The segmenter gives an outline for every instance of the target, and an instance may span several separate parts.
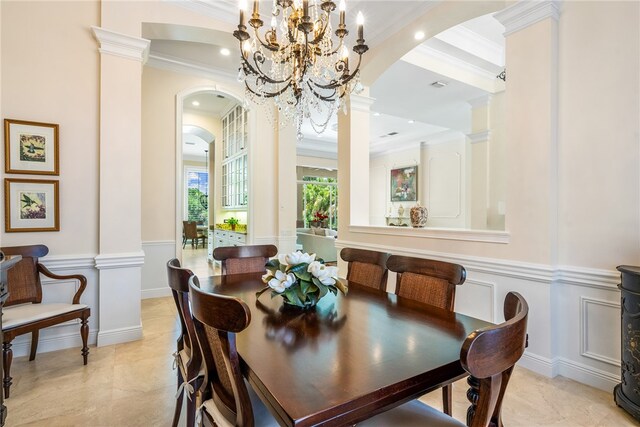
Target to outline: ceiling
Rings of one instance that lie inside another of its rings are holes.
[[[504,69],[504,27],[490,15],[486,15],[449,29],[424,42],[384,72],[370,88],[370,95],[376,100],[372,106],[371,134],[371,154],[379,154],[449,132],[470,133],[470,106],[467,101],[504,89],[503,83],[494,77]],[[228,32],[164,24],[149,24],[143,31],[143,36],[151,39],[150,66],[155,61],[171,62],[185,67],[185,71],[203,75],[223,75],[228,78],[237,76],[238,69],[237,42]],[[391,1],[347,0],[347,26],[353,29],[357,12],[361,10],[365,17],[365,37],[369,46],[375,46],[416,17],[425,13],[440,1]],[[303,123],[302,131],[304,138],[299,143],[299,151],[326,157],[335,157],[337,149],[336,116],[325,133],[318,137],[308,123]],[[191,0],[179,3],[234,26],[237,22],[237,2],[233,0]],[[221,103],[213,96],[200,94],[200,110],[220,115]],[[261,15],[268,15],[272,2],[261,1]],[[446,82],[446,87],[436,88],[430,85],[436,81]],[[222,48],[230,49],[231,55],[226,56],[221,53]],[[188,98],[184,107],[193,108],[189,104],[194,99]]]

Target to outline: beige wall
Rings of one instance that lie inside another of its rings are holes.
[[[4,225],[1,239],[4,246],[45,243],[53,254],[95,254],[98,250],[98,120],[99,56],[89,26],[99,24],[99,3],[90,1],[49,2],[4,1],[0,4],[1,14],[1,99],[2,117],[16,119],[60,124],[59,140],[60,176],[10,175],[14,178],[51,179],[60,181],[60,232],[36,233],[4,233]]]

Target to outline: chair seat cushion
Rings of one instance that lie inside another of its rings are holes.
[[[409,427],[466,427],[465,424],[441,412],[436,409],[417,400],[413,400],[409,402],[357,424],[363,426],[369,427],[373,426],[382,427],[398,426]]]
[[[185,373],[187,372],[187,365],[189,362],[191,357],[191,353],[189,348],[188,347],[184,347],[181,351],[180,349],[179,353],[180,367],[182,368],[182,372]],[[205,367],[203,363],[197,375],[198,376],[204,376],[205,372]]]
[[[249,384],[246,384],[252,407],[254,418],[255,427],[279,427],[279,425],[266,407]],[[212,398],[203,403],[204,409],[214,420],[219,427],[234,427],[219,411]]]
[[[54,303],[38,304],[33,304],[30,303],[13,306],[3,308],[2,330],[5,330],[26,324],[57,316],[63,314],[87,308],[87,305],[83,304]]]

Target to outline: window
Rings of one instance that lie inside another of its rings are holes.
[[[298,184],[302,187],[302,197],[303,201],[302,208],[302,216],[304,223],[304,227],[317,226],[326,228],[337,229],[338,222],[337,221],[337,182],[336,178],[328,177],[304,176]]]
[[[185,218],[189,221],[194,221],[205,224],[208,224],[208,174],[205,168],[187,168],[185,171],[185,193],[186,197],[185,204]]]

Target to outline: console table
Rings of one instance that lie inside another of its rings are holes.
[[[14,256],[11,256],[0,258],[0,339],[3,339],[2,331],[2,308],[9,295],[7,281],[7,271],[23,258],[19,254]],[[7,415],[7,409],[3,403],[3,393],[0,391],[0,426],[4,426]],[[0,378],[3,378],[3,368],[0,368]]]

